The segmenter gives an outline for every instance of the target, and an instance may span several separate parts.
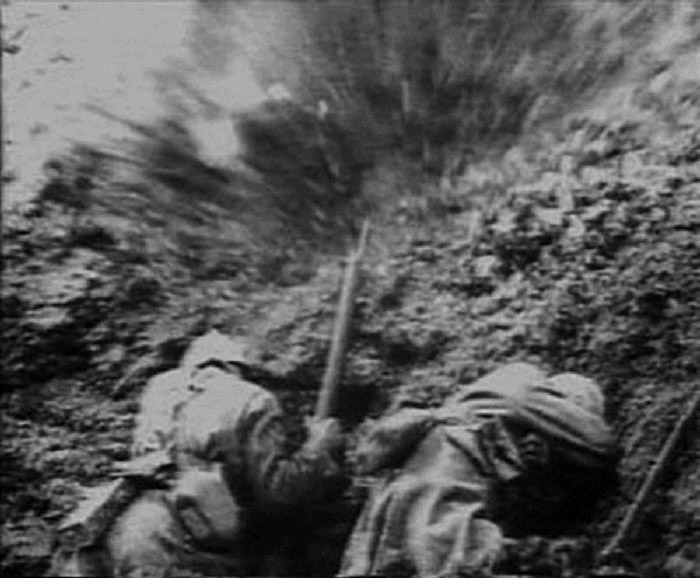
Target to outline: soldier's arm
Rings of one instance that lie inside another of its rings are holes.
[[[272,395],[261,395],[253,402],[246,417],[242,443],[242,455],[248,482],[258,506],[266,511],[299,504],[318,491],[320,482],[340,474],[340,468],[333,455],[340,437],[339,428],[331,422],[317,424],[302,448],[292,455],[284,451],[287,441],[283,418],[278,402]]]

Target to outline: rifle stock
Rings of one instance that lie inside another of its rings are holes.
[[[343,373],[353,311],[355,294],[358,282],[358,272],[359,264],[364,252],[369,230],[369,221],[366,220],[363,224],[357,248],[350,251],[347,262],[339,302],[339,306],[334,327],[332,341],[325,373],[315,412],[316,417],[321,419],[333,416],[336,410],[340,379]]]

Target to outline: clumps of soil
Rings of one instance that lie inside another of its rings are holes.
[[[504,363],[520,360],[536,363],[551,372],[578,371],[599,381],[608,398],[608,413],[625,454],[620,466],[621,489],[601,504],[594,523],[573,530],[600,549],[610,537],[698,383],[700,330],[700,169],[692,156],[700,133],[692,125],[660,140],[633,123],[623,130],[600,131],[582,123],[579,134],[567,134],[544,150],[529,163],[540,168],[530,180],[506,187],[495,201],[482,202],[465,182],[461,210],[442,213],[397,234],[390,226],[374,228],[374,250],[383,257],[367,262],[345,382],[353,391],[376,391],[364,414],[373,417],[402,405],[436,406],[451,392]],[[693,537],[700,531],[697,516],[699,462],[695,457],[698,445],[691,433],[648,509],[628,552],[645,576],[693,575],[698,569]],[[296,303],[285,303],[286,329],[277,346],[280,351],[289,343],[299,343],[295,356],[305,360],[324,350],[332,316],[327,304],[307,288],[299,291]],[[555,171],[546,167],[564,165],[572,140],[577,140],[580,155],[570,171]],[[269,348],[276,343],[276,332],[271,331]],[[586,150],[609,151],[595,157]]]
[[[609,416],[625,452],[620,468],[621,488],[601,505],[593,524],[572,530],[573,539],[603,545],[614,529],[698,382],[700,330],[700,170],[697,163],[698,124],[680,123],[658,135],[642,124],[621,125],[608,130],[585,120],[570,126],[569,133],[533,148],[510,151],[520,164],[513,180],[486,186],[466,177],[446,193],[407,174],[394,190],[418,189],[422,196],[386,194],[386,208],[373,213],[373,232],[357,301],[344,382],[343,420],[351,434],[359,423],[403,405],[435,406],[456,389],[509,361],[530,361],[549,371],[578,371],[596,379],[607,393]],[[3,570],[34,574],[47,568],[55,525],[75,504],[82,487],[106,480],[116,460],[126,459],[138,390],[152,374],[175,366],[191,339],[211,327],[259,339],[256,380],[276,391],[296,420],[311,413],[323,374],[341,278],[338,265],[314,266],[304,285],[284,281],[281,271],[291,257],[263,261],[261,249],[242,236],[224,240],[231,226],[197,212],[209,242],[190,228],[171,230],[158,207],[168,207],[168,189],[152,180],[133,206],[134,176],[88,154],[77,166],[65,165],[31,208],[4,216],[2,314],[4,376],[2,458]],[[691,576],[698,573],[700,438],[690,431],[627,551],[647,576]],[[343,539],[336,539],[323,563],[329,569],[340,554]],[[379,169],[373,177],[383,193],[394,183]]]
[[[81,149],[46,164],[49,181],[33,203],[7,211],[3,216],[2,350],[4,391],[0,401],[3,420],[0,452],[6,465],[1,475],[2,567],[6,572],[40,574],[47,569],[54,546],[54,531],[61,518],[75,506],[83,488],[105,482],[118,461],[127,459],[138,393],[150,376],[176,366],[192,339],[213,327],[229,333],[255,334],[254,320],[280,299],[281,287],[297,284],[308,277],[309,262],[296,263],[297,272],[287,268],[296,252],[266,254],[266,247],[241,234],[241,228],[212,212],[211,222],[168,221],[169,194],[164,185],[148,180],[144,186],[153,186],[152,196],[134,190],[140,174],[125,170],[123,165],[89,149]],[[296,417],[292,446],[301,442],[301,416],[312,412],[317,382],[310,379],[306,361],[296,361],[290,372],[262,360],[251,377],[280,394],[283,405]],[[325,351],[316,356],[318,366],[323,366]],[[194,221],[203,215],[194,210]]]

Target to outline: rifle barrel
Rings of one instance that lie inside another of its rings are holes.
[[[683,432],[700,405],[700,386],[698,388],[694,396],[691,400],[687,410],[678,421],[665,443],[658,457],[638,493],[634,501],[627,512],[618,530],[601,554],[601,558],[605,559],[618,550],[629,537],[638,520],[642,507],[644,506],[667,464],[673,454],[673,450],[677,444]]]
[[[339,307],[336,319],[329,357],[316,409],[316,417],[321,418],[331,417],[335,412],[340,380],[343,373],[354,304],[354,298],[358,280],[358,266],[366,245],[369,229],[369,222],[367,219],[363,225],[357,249],[350,251],[345,271],[339,302]]]

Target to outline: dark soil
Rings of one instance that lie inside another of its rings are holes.
[[[341,276],[338,254],[354,224],[369,211],[373,228],[358,299],[344,382],[343,420],[351,439],[347,463],[352,464],[352,437],[362,422],[403,404],[435,406],[450,393],[507,361],[531,361],[550,371],[578,371],[599,381],[607,396],[609,416],[624,452],[619,469],[621,484],[595,511],[595,520],[567,533],[598,551],[612,535],[685,405],[700,385],[700,114],[697,82],[667,83],[663,90],[637,90],[634,113],[615,121],[583,113],[545,132],[533,134],[496,159],[475,162],[448,187],[400,155],[383,159],[365,173],[363,195],[342,204],[338,223],[321,215],[311,243],[305,236],[304,217],[283,211],[271,231],[254,234],[263,212],[249,215],[242,224],[216,212],[230,189],[237,199],[266,199],[272,208],[281,206],[247,180],[189,168],[204,192],[191,203],[159,174],[144,175],[111,159],[82,149],[48,167],[53,177],[34,202],[3,214],[2,352],[3,370],[0,516],[3,522],[0,567],[6,575],[33,575],[47,571],[54,548],[54,532],[61,518],[76,505],[82,487],[104,483],[118,461],[127,459],[138,394],[150,375],[175,366],[192,338],[211,328],[254,337],[258,346],[253,378],[278,393],[296,426],[312,411],[326,360]],[[694,420],[625,551],[635,567],[649,578],[700,576],[700,437]],[[333,536],[311,537],[318,572],[332,572],[354,511],[351,502]],[[289,247],[276,236],[280,230],[291,230]],[[310,203],[332,215],[337,205]]]

